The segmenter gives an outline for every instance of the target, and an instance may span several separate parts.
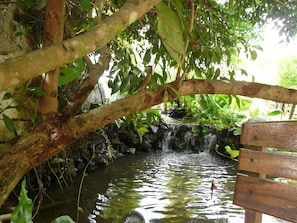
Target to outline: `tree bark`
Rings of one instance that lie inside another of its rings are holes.
[[[0,206],[2,204],[24,174],[32,168],[37,166],[64,149],[68,145],[77,139],[106,125],[117,119],[137,111],[152,107],[163,102],[163,95],[166,90],[170,100],[178,96],[171,89],[178,85],[174,82],[163,86],[160,86],[158,90],[145,89],[123,99],[102,106],[85,113],[76,116],[65,122],[56,120],[56,125],[50,129],[43,123],[38,126],[31,132],[6,144],[0,151]],[[178,89],[182,96],[196,94],[219,94],[242,95],[289,103],[297,103],[297,91],[276,86],[238,81],[197,80],[183,81]]]
[[[148,108],[161,103],[165,92],[169,92],[169,101],[177,96],[172,88],[178,90],[182,95],[201,94],[218,94],[241,95],[251,97],[255,97],[287,103],[297,103],[297,91],[276,86],[272,86],[261,84],[236,81],[196,80],[187,80],[177,84],[176,82],[161,86],[157,90],[145,89],[123,99],[102,106],[85,113],[75,116],[67,121],[55,119],[49,124],[43,122],[38,125],[29,133],[13,140],[6,144],[4,148],[0,149],[0,207],[7,197],[24,174],[32,168],[37,166],[64,149],[67,146],[77,139],[106,125],[117,119],[134,112]],[[17,58],[8,60],[0,65],[0,92],[15,86],[56,68],[72,62],[77,59],[82,57],[88,53],[99,49],[105,45],[119,33],[132,23],[139,19],[156,4],[162,0],[128,0],[123,7],[112,16],[102,22],[93,29],[81,35],[54,45],[31,52]]]
[[[99,49],[106,44],[131,24],[138,20],[155,5],[162,0],[128,0],[120,10],[119,10],[110,17],[104,20],[93,29],[85,33],[55,45],[30,52],[22,56],[8,60],[0,64],[0,92],[19,85],[31,79],[56,68],[57,67],[61,67],[78,59],[89,53]]]
[[[46,6],[45,26],[44,39],[44,46],[50,46],[59,43],[63,41],[64,27],[65,5],[65,0],[48,0]],[[56,114],[58,111],[58,83],[60,71],[59,66],[54,69],[42,75],[41,87],[44,91],[46,95],[40,98],[39,105],[39,113],[42,119],[46,116],[50,114]]]
[[[99,62],[95,64],[91,64],[90,60],[89,62],[87,64],[89,75],[83,82],[75,92],[74,91],[72,97],[70,97],[67,105],[63,107],[62,112],[63,115],[70,116],[77,113],[80,109],[82,105],[87,99],[90,94],[93,90],[96,85],[99,81],[99,78],[103,75],[104,71],[108,68],[111,58],[108,47],[106,46],[105,46],[100,49],[100,60]],[[85,58],[85,61],[89,60],[88,58]]]

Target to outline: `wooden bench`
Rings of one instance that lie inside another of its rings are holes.
[[[287,151],[297,151],[297,122],[293,121],[280,121],[278,122],[267,122],[247,123],[243,125],[241,139],[241,143],[245,148],[240,149],[240,153],[238,163],[238,168],[239,172],[237,176],[233,203],[245,209],[245,223],[258,223],[262,222],[262,213],[270,215],[292,222],[297,222],[297,155]]]

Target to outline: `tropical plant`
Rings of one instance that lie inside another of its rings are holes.
[[[144,134],[148,132],[149,132],[149,127],[158,123],[161,119],[160,113],[153,109],[148,109],[146,110],[140,111],[129,115],[125,117],[124,118],[125,123],[129,125],[131,124],[137,133],[140,140],[140,143],[142,143],[143,137]]]
[[[227,128],[230,132],[234,131],[237,135],[240,131],[240,126],[243,120],[247,118],[247,117],[242,111],[246,110],[251,101],[246,99],[241,99],[238,97],[233,97],[225,95],[194,95],[192,96],[185,96],[184,100],[187,105],[188,111],[188,116],[190,116],[190,120],[200,124],[207,124],[213,126],[220,131]]]
[[[278,72],[279,80],[279,84],[282,86],[290,88],[297,88],[297,54],[291,54],[279,61],[279,68]]]
[[[176,0],[69,0],[41,0],[35,1],[0,1],[0,9],[3,16],[0,21],[0,64],[0,93],[11,89],[14,97],[9,100],[24,101],[24,97],[40,103],[29,104],[37,118],[32,129],[18,133],[18,137],[2,135],[1,142],[6,143],[0,150],[0,206],[17,183],[28,170],[39,165],[62,150],[74,141],[87,134],[120,118],[182,96],[198,94],[216,94],[243,95],[296,104],[297,97],[291,96],[297,92],[285,88],[235,80],[237,69],[234,65],[239,51],[243,51],[250,59],[255,59],[257,47],[250,40],[260,32],[256,28],[273,19],[278,26],[282,20],[281,31],[289,37],[296,34],[297,11],[295,1],[254,1]],[[118,93],[120,99],[85,112],[80,111],[81,106],[95,87],[105,70],[109,71],[109,85],[114,93]],[[41,90],[44,96],[37,98],[25,94],[20,98],[18,91],[24,83],[28,87]],[[18,114],[5,113],[11,120],[28,121],[32,116],[24,118]],[[13,126],[7,121],[2,126]]]
[[[31,199],[27,196],[26,183],[26,179],[24,179],[21,184],[21,188],[19,198],[18,196],[19,202],[19,203],[15,208],[11,215],[11,223],[33,223],[32,213],[33,211],[33,203]],[[74,222],[69,216],[65,215],[66,216],[61,216],[53,220],[51,223],[74,223]]]
[[[278,74],[279,80],[279,84],[284,87],[295,89],[297,88],[297,54],[291,54],[284,58],[285,59],[280,60],[279,65]],[[292,119],[294,114],[296,104],[293,104],[290,112],[289,119]]]

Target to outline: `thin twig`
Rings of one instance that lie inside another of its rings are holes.
[[[152,76],[153,70],[151,66],[149,70],[147,73],[147,75],[144,80],[142,84],[139,89],[140,90],[145,89],[147,86]]]
[[[84,180],[87,175],[86,173],[89,166],[95,157],[95,147],[93,144],[93,153],[91,158],[84,169],[80,183],[79,190],[78,189],[77,205],[77,212],[76,223],[80,222],[79,221],[80,207],[80,202],[82,189]]]

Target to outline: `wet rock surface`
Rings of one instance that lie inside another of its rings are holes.
[[[32,187],[38,189],[40,186],[36,180],[36,175],[39,176],[42,182],[42,187],[48,187],[57,182],[62,185],[67,184],[75,176],[77,172],[82,172],[88,164],[88,171],[107,164],[118,157],[139,152],[147,152],[153,150],[165,150],[181,151],[190,150],[198,153],[205,151],[216,154],[216,150],[228,156],[224,148],[227,145],[231,145],[235,148],[239,148],[239,140],[240,136],[236,136],[226,130],[219,132],[214,128],[210,126],[205,126],[190,124],[168,124],[161,122],[156,125],[150,126],[147,133],[142,136],[142,142],[132,126],[122,124],[119,128],[116,124],[111,124],[75,142],[68,148],[38,168],[30,172],[27,176]]]

